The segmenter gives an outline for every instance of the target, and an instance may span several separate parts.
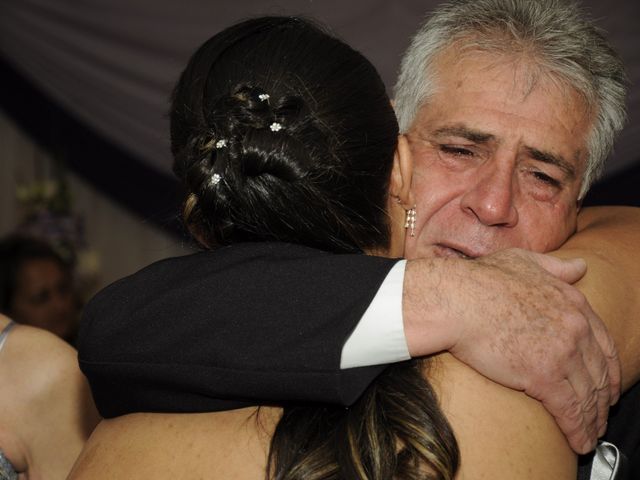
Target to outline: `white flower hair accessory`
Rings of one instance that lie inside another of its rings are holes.
[[[270,98],[269,94],[264,93],[257,96],[260,101],[266,101]]]
[[[222,180],[222,176],[220,174],[216,173],[215,173],[211,176],[210,181],[211,186],[215,186]]]
[[[280,123],[276,122],[273,122],[270,126],[270,130],[273,132],[277,132],[281,130],[283,127]]]
[[[218,149],[223,148],[227,146],[227,140],[225,139],[219,139],[215,144],[215,148]]]

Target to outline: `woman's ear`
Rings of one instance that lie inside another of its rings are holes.
[[[395,153],[391,177],[390,194],[397,199],[404,209],[409,209],[415,207],[415,200],[412,189],[413,162],[412,153],[405,135],[399,135],[398,140],[398,145]]]

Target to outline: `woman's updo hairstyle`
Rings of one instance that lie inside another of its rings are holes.
[[[389,224],[385,213],[388,183],[398,134],[398,126],[383,84],[374,67],[359,53],[306,20],[290,17],[266,17],[243,22],[226,29],[205,42],[191,58],[173,93],[171,113],[171,139],[175,173],[184,182],[189,193],[185,206],[185,222],[194,233],[210,247],[244,241],[286,241],[338,252],[352,252],[389,245]]]

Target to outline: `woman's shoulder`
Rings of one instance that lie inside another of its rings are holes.
[[[489,380],[447,353],[436,356],[428,363],[426,373],[438,395],[442,409],[452,426],[460,447],[461,467],[457,478],[526,479],[552,478],[557,479],[576,479],[576,457],[553,419],[539,402],[520,392],[504,387]]]

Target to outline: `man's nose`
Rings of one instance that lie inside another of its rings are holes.
[[[518,221],[518,212],[515,204],[514,191],[514,169],[506,166],[499,167],[493,162],[489,162],[480,169],[471,189],[462,196],[461,207],[466,213],[473,215],[483,224],[488,226],[514,227]]]

